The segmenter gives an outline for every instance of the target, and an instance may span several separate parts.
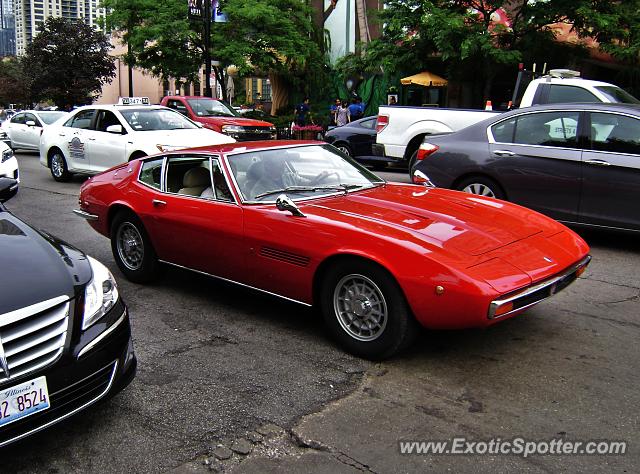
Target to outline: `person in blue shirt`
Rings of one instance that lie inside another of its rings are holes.
[[[341,105],[341,101],[338,97],[333,104],[329,107],[330,111],[330,124],[332,125],[336,125],[336,117],[338,109]]]
[[[351,103],[348,108],[351,121],[357,120],[362,117],[362,115],[360,105],[357,98],[353,98]]]
[[[310,113],[310,107],[309,105],[310,101],[309,97],[305,97],[302,103],[297,105],[294,112],[295,116],[295,124],[299,126],[303,126],[307,125],[307,121]]]

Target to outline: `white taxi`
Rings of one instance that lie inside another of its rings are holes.
[[[19,182],[19,172],[18,161],[14,155],[13,150],[6,144],[0,141],[0,177],[3,177],[15,179]]]
[[[236,142],[233,138],[203,127],[178,112],[162,106],[150,105],[148,98],[121,98],[117,105],[93,105],[80,107],[72,112],[67,120],[57,122],[44,131],[40,139],[40,163],[50,169],[53,177],[56,181],[68,181],[73,173],[96,174],[117,165],[139,157],[182,148]]]

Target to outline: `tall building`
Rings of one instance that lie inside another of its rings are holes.
[[[15,25],[14,4],[13,0],[0,0],[0,57],[14,55],[16,54],[15,33]]]
[[[81,19],[87,24],[95,27],[104,30],[105,9],[100,6],[101,0],[15,0],[15,7],[16,51],[18,55],[24,54],[28,45],[36,35],[40,32],[41,24],[50,17],[61,17],[74,20]]]

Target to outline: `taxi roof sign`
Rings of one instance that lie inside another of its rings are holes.
[[[118,103],[118,105],[150,105],[150,101],[148,97],[120,97]]]

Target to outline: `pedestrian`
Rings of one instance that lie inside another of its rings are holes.
[[[395,95],[391,95],[389,99],[389,103],[388,105],[392,106],[397,104],[396,96]]]
[[[336,115],[336,126],[342,126],[346,124],[351,121],[350,111],[347,105],[347,101],[341,101],[341,103],[337,110]]]
[[[341,104],[341,100],[338,98],[336,98],[335,102],[331,104],[330,109],[330,124],[335,126],[336,124],[336,119],[337,111]]]
[[[295,116],[294,120],[295,124],[302,127],[306,125],[309,120],[310,112],[310,107],[309,105],[310,101],[309,97],[305,97],[302,103],[298,104],[295,108],[294,112]]]
[[[348,107],[351,120],[356,120],[361,117],[360,116],[360,107],[357,102],[356,98],[351,99],[351,103]]]

